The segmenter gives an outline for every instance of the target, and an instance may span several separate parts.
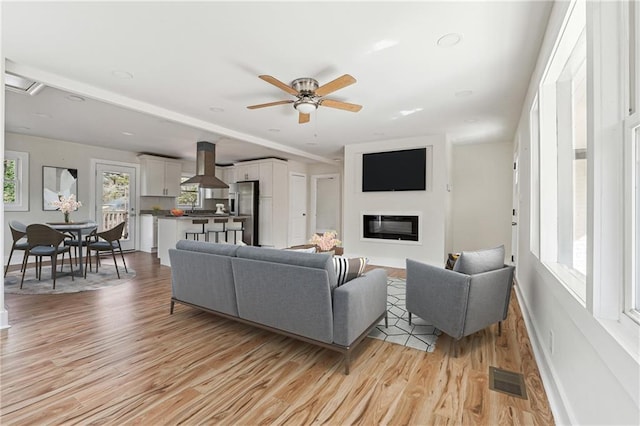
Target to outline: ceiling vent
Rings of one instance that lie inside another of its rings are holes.
[[[9,72],[5,72],[5,88],[10,91],[22,94],[33,96],[36,94],[46,86],[42,83],[40,83],[35,81]]]

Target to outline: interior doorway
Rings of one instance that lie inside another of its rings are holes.
[[[95,166],[95,218],[99,230],[111,229],[122,221],[126,223],[121,244],[123,250],[135,250],[136,236],[136,168],[128,166],[109,164],[97,162]]]
[[[313,175],[311,178],[311,209],[310,228],[311,232],[322,233],[332,230],[337,231],[341,236],[341,186],[339,174],[328,174],[324,175]]]
[[[307,175],[299,173],[290,173],[290,178],[289,187],[290,189],[289,236],[288,246],[304,245],[308,238],[307,233]]]

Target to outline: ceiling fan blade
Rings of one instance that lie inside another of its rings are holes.
[[[309,122],[310,120],[310,114],[299,113],[299,124],[303,124]]]
[[[267,75],[260,75],[259,78],[273,85],[290,94],[294,96],[296,96],[299,94],[296,90],[275,78],[271,76]]]
[[[357,112],[361,110],[363,106],[355,104],[328,99],[323,99],[319,102],[321,106],[340,109],[349,111],[353,112]]]
[[[342,76],[328,83],[327,83],[315,90],[315,94],[318,96],[324,96],[335,91],[343,88],[352,84],[356,83],[356,79],[348,74]]]
[[[246,107],[249,109],[255,109],[273,106],[287,104],[293,103],[295,101],[291,100],[281,100],[283,101],[279,101],[261,104],[249,106]]]

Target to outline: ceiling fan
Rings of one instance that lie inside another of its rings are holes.
[[[299,113],[299,124],[308,123],[310,119],[310,113],[316,110],[318,106],[322,106],[354,112],[360,111],[362,107],[361,105],[323,98],[327,95],[345,87],[355,83],[356,79],[348,74],[346,74],[320,87],[316,79],[310,78],[299,78],[293,81],[290,86],[269,75],[260,75],[259,78],[296,97],[296,100],[285,100],[255,105],[246,107],[249,109],[255,109],[292,103],[294,107]]]

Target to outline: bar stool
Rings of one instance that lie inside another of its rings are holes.
[[[209,233],[208,237],[210,241],[210,234],[214,232],[214,241],[219,244],[220,240],[220,234],[224,234],[225,238],[225,242],[227,241],[226,234],[226,223],[229,221],[226,219],[217,219],[213,218],[213,225],[215,229],[209,228],[207,232]]]
[[[189,239],[189,235],[193,235],[193,239],[199,241],[199,235],[204,235],[205,239],[205,241],[208,241],[208,234],[205,230],[205,225],[208,224],[209,220],[207,219],[194,219],[191,223],[195,225],[199,224],[203,226],[201,230],[187,230],[185,233],[185,239]]]
[[[226,228],[226,233],[231,232],[233,236],[233,244],[235,245],[237,242],[237,231],[241,232],[241,236],[240,241],[244,240],[243,239],[244,229],[244,219],[233,219],[233,222],[228,224]],[[227,241],[229,241],[228,237],[227,236]]]

